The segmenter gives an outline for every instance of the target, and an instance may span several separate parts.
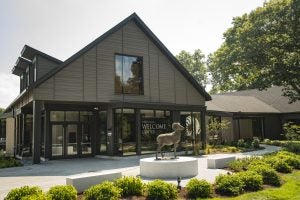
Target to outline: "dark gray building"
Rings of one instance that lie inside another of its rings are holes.
[[[210,96],[193,78],[135,13],[134,13],[111,29],[66,60],[61,61],[29,46],[25,45],[11,73],[20,77],[20,94],[8,107],[1,117],[6,129],[6,152],[21,158],[25,156],[32,156],[34,163],[40,163],[40,158],[47,159],[72,158],[99,155],[118,155],[122,156],[154,153],[156,149],[156,137],[159,133],[170,131],[172,121],[179,121],[186,126],[188,131],[192,133],[182,139],[181,150],[189,150],[197,147],[201,149],[205,144],[205,101],[210,100]],[[197,121],[197,126],[192,125]]]
[[[284,139],[282,128],[284,123],[288,122],[292,122],[296,124],[300,124],[300,103],[299,101],[289,104],[289,101],[287,97],[282,96],[282,87],[272,87],[261,91],[254,89],[235,92],[224,93],[216,95],[212,95],[212,101],[207,102],[207,121],[209,117],[216,117],[221,120],[225,119],[231,122],[231,126],[229,130],[227,130],[224,136],[228,141],[236,140],[240,138],[250,138],[255,137],[273,139]]]

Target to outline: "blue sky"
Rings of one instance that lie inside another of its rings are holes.
[[[66,59],[135,11],[156,35],[168,48],[174,55],[178,54],[181,50],[193,51],[195,49],[201,49],[207,55],[213,52],[221,45],[224,31],[231,26],[232,18],[249,12],[259,6],[263,5],[264,0],[158,0],[63,0],[0,0],[0,94],[0,107],[5,107],[19,94],[19,80],[17,76],[11,75],[11,70],[21,51],[23,46],[27,44],[33,47],[62,60]]]

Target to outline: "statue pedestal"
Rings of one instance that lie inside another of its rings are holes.
[[[185,178],[189,177],[193,177],[197,175],[198,173],[198,161],[196,158],[188,157],[179,157],[176,159],[171,159],[157,160],[153,157],[149,158],[140,159],[140,174],[142,177],[155,178],[164,178],[168,179],[169,178],[171,179],[179,177]]]

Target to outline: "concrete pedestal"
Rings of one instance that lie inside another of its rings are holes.
[[[149,158],[140,159],[140,174],[142,177],[155,178],[175,178],[179,177],[179,176],[183,178],[192,177],[196,176],[198,173],[198,161],[196,158],[188,157],[180,157],[176,159],[162,160],[157,160],[153,157]]]

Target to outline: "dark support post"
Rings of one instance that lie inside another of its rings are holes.
[[[240,119],[238,119],[238,139],[241,139],[240,128]]]
[[[44,135],[45,139],[45,143],[44,141],[45,147],[45,159],[50,159],[51,153],[51,147],[50,143],[51,139],[50,130],[50,112],[49,110],[45,110],[45,117],[44,121],[45,137]]]
[[[173,122],[180,122],[180,112],[178,111],[172,111],[172,118]]]
[[[206,149],[206,129],[205,116],[206,110],[203,110],[201,113],[201,137],[202,145],[202,149]]]
[[[41,103],[42,102],[34,100],[36,101],[33,101],[33,151],[32,155],[33,159],[33,164],[37,164],[40,163],[40,155],[41,133]]]
[[[96,155],[100,154],[100,139],[101,135],[100,137],[100,131],[102,130],[99,130],[100,126],[101,125],[99,124],[104,122],[100,122],[99,114],[99,110],[95,110],[97,111],[94,111],[94,130],[92,136],[93,140],[92,143],[93,155],[95,155],[96,153]],[[106,123],[105,121],[104,123]]]
[[[108,108],[107,113],[107,126],[108,142],[108,147],[107,151],[108,155],[112,156],[114,153],[114,136],[115,138],[113,127],[114,121],[114,117],[113,110],[112,108]]]
[[[137,155],[141,155],[141,133],[142,135],[141,130],[141,120],[140,109],[136,109],[135,112],[136,124],[137,144]]]

